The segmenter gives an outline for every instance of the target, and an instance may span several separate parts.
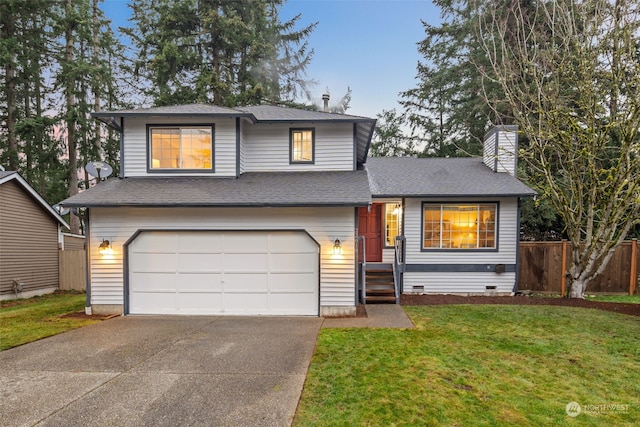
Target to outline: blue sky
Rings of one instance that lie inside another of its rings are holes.
[[[435,24],[440,21],[439,10],[428,0],[289,0],[281,10],[281,20],[287,20],[301,13],[300,27],[317,21],[319,23],[309,39],[310,46],[316,51],[306,75],[319,83],[313,88],[313,95],[319,99],[327,86],[334,101],[346,93],[348,87],[352,88],[352,102],[348,114],[374,117],[384,109],[398,108],[399,92],[416,87],[416,66],[420,58],[416,44],[424,38],[424,29],[420,20]],[[104,0],[103,7],[108,18],[112,20],[115,26],[125,26],[130,15],[126,0]]]

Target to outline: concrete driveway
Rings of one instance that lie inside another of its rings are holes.
[[[322,319],[291,317],[154,317],[128,316],[116,318],[9,350],[0,353],[0,426],[201,426],[278,426],[289,425],[295,412]]]

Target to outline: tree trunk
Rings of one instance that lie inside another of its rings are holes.
[[[8,162],[9,170],[18,171],[18,147],[16,131],[17,118],[16,113],[16,92],[15,69],[14,58],[12,57],[5,63],[5,91],[7,111],[6,114],[6,127],[9,153]],[[15,35],[15,26],[11,17],[5,17],[3,36],[6,40],[12,39]],[[10,56],[14,53],[10,51]]]
[[[92,89],[94,100],[93,108],[95,113],[96,112],[100,111],[100,81],[98,67],[99,69],[99,36],[100,26],[98,18],[99,12],[99,0],[93,0],[92,11],[93,30],[92,39],[92,63],[94,76],[92,78]],[[98,120],[94,120],[94,139],[93,143],[98,154],[98,158],[95,160],[102,160],[101,152],[100,125]]]
[[[586,287],[586,283],[584,280],[580,279],[574,279],[571,284],[570,287],[569,298],[573,298],[584,299],[584,294]]]
[[[75,120],[74,118],[76,106],[75,103],[74,88],[75,82],[71,73],[67,73],[65,80],[66,112],[67,141],[69,162],[69,190],[70,196],[78,194],[78,176]],[[72,64],[74,55],[74,37],[72,23],[68,20],[72,12],[73,5],[71,0],[65,0],[65,11],[67,20],[65,31],[65,41],[66,41],[64,58],[67,68]],[[80,224],[79,217],[71,214],[70,219],[71,232],[78,235],[80,231]]]

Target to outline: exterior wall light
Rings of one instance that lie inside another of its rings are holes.
[[[105,240],[103,239],[99,246],[99,254],[102,255],[110,255],[113,253],[110,242],[109,240]]]
[[[339,239],[335,239],[333,249],[333,254],[336,255],[341,255],[342,253],[342,244],[340,240]]]

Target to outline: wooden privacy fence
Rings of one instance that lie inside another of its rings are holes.
[[[518,289],[536,292],[565,293],[570,283],[565,274],[568,270],[571,258],[571,248],[567,240],[550,242],[520,242],[519,273]],[[586,293],[611,294],[636,294],[638,279],[638,259],[637,240],[623,242],[616,250],[604,272],[588,285]]]
[[[71,290],[84,291],[86,282],[86,252],[83,250],[65,250],[63,251],[59,251],[59,288],[62,290]]]

